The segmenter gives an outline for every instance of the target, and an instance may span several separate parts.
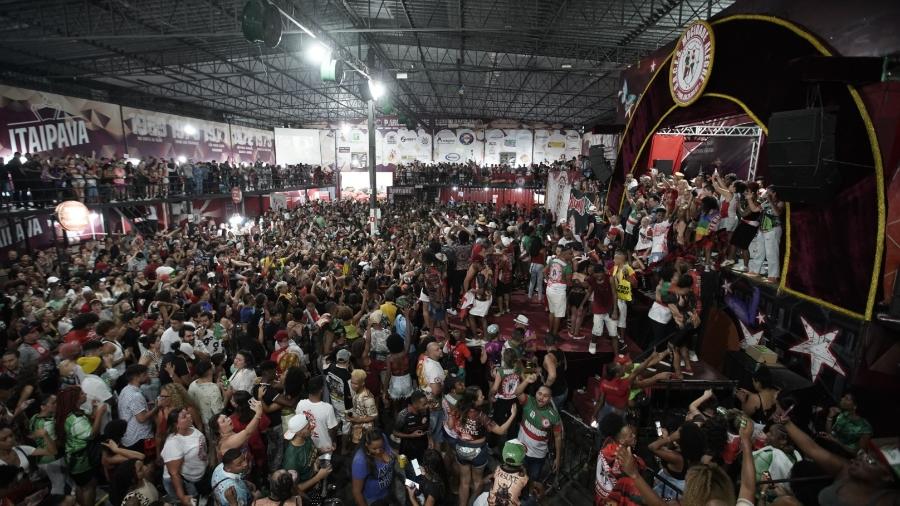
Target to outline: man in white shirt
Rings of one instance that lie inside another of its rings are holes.
[[[164,354],[172,351],[172,343],[181,342],[180,332],[186,317],[184,312],[180,311],[176,311],[170,318],[170,327],[165,330],[161,337],[160,353]]]
[[[334,441],[336,437],[336,429],[338,425],[338,420],[333,406],[322,401],[324,385],[324,379],[322,375],[311,378],[308,384],[308,399],[301,400],[297,405],[295,413],[305,415],[309,423],[313,442],[320,454],[332,453],[335,448]]]
[[[153,418],[157,413],[158,405],[151,410],[139,386],[149,383],[148,367],[140,364],[133,364],[126,369],[125,374],[128,383],[118,395],[118,410],[119,418],[126,421],[127,425],[125,433],[121,440],[122,446],[141,453],[145,452],[144,440],[152,438],[154,434],[152,422]]]
[[[427,347],[418,380],[419,387],[425,392],[430,412],[430,426],[433,440],[439,443],[443,441],[443,411],[441,407],[441,395],[446,374],[439,361],[443,354],[440,343],[432,342]]]

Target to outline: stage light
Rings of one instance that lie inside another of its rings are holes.
[[[452,189],[452,191],[456,191],[459,189],[455,186],[453,186]]]
[[[188,135],[194,135],[197,133],[197,129],[192,125],[190,124],[186,124],[183,128],[183,132]]]
[[[183,155],[181,155],[177,157],[177,161],[182,164],[185,163],[186,163],[187,160],[185,156]]]
[[[126,161],[130,163],[135,166],[139,164],[140,164],[141,160],[136,158],[128,158]]]
[[[371,95],[374,100],[377,100],[384,95],[386,90],[384,86],[381,82],[371,79],[368,82],[369,90]]]
[[[243,223],[244,219],[241,215],[237,214],[233,214],[229,219],[229,223],[233,228],[237,228],[238,227]]]
[[[305,50],[306,59],[312,63],[320,64],[330,59],[331,49],[321,42],[316,41],[310,44]]]
[[[490,188],[487,186],[485,186],[484,189],[484,191],[489,191]]]
[[[19,159],[20,163],[23,163],[27,162],[27,158],[24,156],[20,156]]]

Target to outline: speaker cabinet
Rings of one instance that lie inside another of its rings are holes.
[[[769,134],[767,142],[769,165],[769,172],[772,186],[782,200],[790,202],[811,203],[815,204],[827,201],[834,195],[840,182],[837,162],[835,160],[835,137],[836,119],[834,115],[826,112],[820,108],[778,112],[772,115],[769,122]]]
[[[612,176],[612,169],[604,154],[605,147],[602,144],[597,146],[591,146],[589,149],[589,160],[594,177],[596,179],[602,183],[604,183]]]

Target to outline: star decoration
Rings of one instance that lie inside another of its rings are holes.
[[[764,325],[767,321],[767,316],[762,312],[758,312],[756,316],[756,321],[758,325]]]
[[[726,295],[729,295],[733,293],[732,286],[732,282],[728,281],[729,280],[724,280],[722,286],[723,290]]]
[[[759,345],[763,340],[763,335],[764,331],[760,330],[754,333],[751,333],[744,323],[740,321],[738,321],[743,337],[741,344],[742,348]]]
[[[825,333],[818,333],[805,318],[801,317],[801,320],[807,339],[789,348],[789,350],[809,355],[810,359],[810,375],[814,380],[818,380],[821,370],[823,366],[828,366],[841,375],[846,376],[846,372],[838,362],[836,357],[831,350],[831,346],[840,330],[835,329]]]

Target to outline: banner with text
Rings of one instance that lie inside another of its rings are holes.
[[[6,160],[16,152],[26,153],[49,152],[57,156],[75,154],[102,157],[112,157],[122,154],[122,125],[119,105],[0,85],[0,155]]]
[[[266,163],[275,163],[275,142],[274,135],[272,131],[234,125],[230,125],[231,151],[232,160],[237,163],[245,162],[252,163],[259,161]]]
[[[434,163],[464,163],[471,161],[481,165],[484,161],[484,130],[467,128],[457,128],[453,129],[443,129],[436,132],[433,143]]]
[[[575,130],[549,129],[538,129],[534,131],[534,139],[533,158],[536,164],[543,162],[547,163],[575,158],[581,153],[581,135]]]
[[[122,111],[125,139],[129,157],[138,158],[149,156],[166,159],[183,157],[197,161],[227,161],[230,157],[230,151],[227,124],[189,118],[168,114],[127,107],[123,107]]]

